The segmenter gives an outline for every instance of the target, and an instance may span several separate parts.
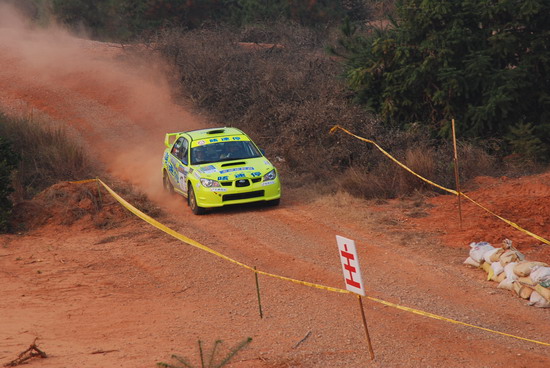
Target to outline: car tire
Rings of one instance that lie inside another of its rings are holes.
[[[175,193],[174,188],[170,180],[166,171],[164,169],[163,174],[163,189],[170,194],[174,194]]]
[[[195,193],[191,184],[190,182],[188,188],[188,204],[192,211],[195,215],[201,215],[205,213],[205,209],[201,207],[198,206]]]

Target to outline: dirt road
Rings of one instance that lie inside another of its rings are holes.
[[[30,361],[33,367],[152,367],[161,361],[177,364],[169,356],[176,353],[200,367],[197,340],[208,353],[217,339],[223,339],[222,354],[249,336],[254,340],[229,363],[228,367],[550,367],[550,347],[413,314],[364,299],[364,304],[376,358],[370,361],[356,296],[329,292],[263,276],[259,278],[263,315],[260,319],[253,273],[178,241],[121,211],[113,200],[106,197],[103,211],[110,211],[117,224],[97,226],[92,215],[86,215],[66,226],[60,210],[42,226],[25,234],[0,235],[0,363],[10,362],[35,339],[50,358]],[[335,240],[336,233],[356,240],[369,296],[509,334],[550,343],[550,311],[526,306],[526,302],[484,280],[484,272],[464,266],[469,244],[485,234],[467,231],[480,228],[473,208],[463,231],[458,230],[450,212],[455,204],[446,197],[425,200],[421,198],[377,204],[343,195],[319,196],[313,187],[286,191],[280,208],[247,207],[217,211],[202,217],[193,216],[181,198],[161,194],[160,162],[164,133],[208,126],[206,119],[193,115],[172,101],[170,90],[158,65],[122,59],[113,45],[103,45],[74,38],[61,31],[32,31],[12,24],[0,29],[0,106],[10,114],[32,114],[39,120],[66,125],[115,177],[131,182],[148,195],[166,213],[159,219],[174,229],[226,255],[264,271],[306,281],[342,288],[343,281]],[[46,195],[53,207],[76,206],[85,210],[91,205],[81,191],[93,192],[94,184],[75,186],[64,184],[49,190],[65,200],[57,202]],[[517,246],[529,256],[550,262],[548,249],[518,235],[489,231],[499,220],[483,219],[490,242],[518,236],[523,241]],[[543,190],[528,193],[541,208],[539,231],[548,230],[548,213],[544,209],[548,175],[537,178]],[[495,193],[492,204],[512,204],[513,198],[499,200]],[[504,184],[519,184],[514,193],[521,192],[522,182],[510,180]]]

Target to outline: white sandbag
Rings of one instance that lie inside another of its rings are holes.
[[[502,248],[493,248],[493,249],[486,251],[483,255],[483,257],[484,261],[490,264],[492,264],[491,258]]]
[[[498,286],[497,287],[502,289],[513,290],[513,284],[518,278],[518,277],[513,271],[513,269],[517,263],[518,262],[514,262],[507,264],[504,268],[504,272],[506,276],[506,278],[500,282]]]
[[[514,272],[517,276],[522,277],[524,277],[529,276],[532,271],[533,270],[538,267],[544,267],[548,266],[546,263],[533,261],[522,261],[524,262],[519,262],[514,268]]]
[[[542,308],[550,308],[550,301],[547,300],[535,290],[535,291],[532,292],[530,296],[528,305],[537,307]]]
[[[499,263],[501,262],[495,262],[491,264],[491,268],[493,269],[493,273],[495,277],[499,275],[503,272],[504,272],[504,267]]]
[[[544,282],[545,281],[550,280],[550,267],[546,267],[542,266],[541,267],[535,268],[532,270],[530,276],[532,280],[536,283]]]
[[[517,262],[513,262],[508,264],[504,267],[504,271],[506,274],[506,278],[512,281],[514,281],[518,279],[518,277],[514,272],[514,268],[517,264]]]
[[[486,242],[477,242],[479,243],[472,242],[470,245],[471,248],[469,254],[472,259],[479,263],[483,262],[484,260],[484,254],[489,251],[495,249],[490,243]]]
[[[535,287],[535,291],[536,291],[549,302],[550,302],[550,288],[547,288],[541,285],[542,284],[537,284]]]
[[[463,263],[467,265],[472,265],[470,266],[478,267],[478,268],[482,265],[478,262],[477,262],[470,257],[468,257]]]

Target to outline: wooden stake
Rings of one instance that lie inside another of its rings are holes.
[[[455,121],[456,120],[452,119],[452,132],[453,136],[454,154],[454,169],[455,175],[456,189],[458,193],[458,204],[459,214],[460,228],[462,231],[462,221],[461,200],[461,196],[459,176],[458,158],[457,149],[456,136],[455,125]]]
[[[363,306],[362,301],[361,295],[357,294],[361,312],[363,325],[365,329],[367,341],[368,346],[371,359],[372,360],[374,360],[374,353],[370,337],[368,330],[366,319]]]
[[[255,272],[255,278],[257,293],[258,302],[259,306],[259,314],[261,319],[263,319],[262,307],[261,303],[260,290],[259,285],[258,274],[259,273]],[[254,270],[256,271],[256,266],[254,266]]]

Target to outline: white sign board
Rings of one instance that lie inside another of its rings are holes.
[[[354,241],[338,235],[336,237],[338,245],[339,251],[346,287],[347,290],[358,294],[364,296],[365,294],[359,263]]]

